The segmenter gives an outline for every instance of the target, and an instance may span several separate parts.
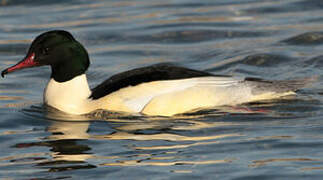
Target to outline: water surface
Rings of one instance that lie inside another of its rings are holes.
[[[42,102],[42,94],[50,74],[50,68],[26,69],[9,75],[0,81],[0,178],[7,179],[219,179],[249,180],[254,179],[322,179],[323,173],[323,121],[322,104],[323,97],[322,78],[323,56],[323,2],[315,0],[258,1],[254,0],[217,0],[193,1],[187,0],[157,1],[145,0],[129,1],[95,0],[91,1],[3,0],[0,6],[0,68],[3,69],[23,58],[32,40],[39,34],[49,30],[58,29],[68,30],[88,49],[92,64],[87,73],[91,88],[116,73],[135,68],[162,62],[169,62],[196,69],[218,74],[255,77],[275,80],[299,78],[316,76],[319,80],[311,86],[300,91],[296,97],[232,107],[225,107],[199,111],[173,117],[147,117],[136,114],[120,114],[109,112],[98,113],[94,116],[78,117],[68,115],[43,107]]]

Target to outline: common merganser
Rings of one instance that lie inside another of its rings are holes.
[[[254,78],[235,77],[224,75],[216,75],[206,72],[199,71],[167,64],[159,64],[130,70],[113,76],[106,80],[101,84],[91,90],[88,85],[87,79],[85,73],[90,64],[88,53],[81,43],[76,40],[69,32],[61,30],[53,30],[40,35],[33,41],[25,58],[17,64],[2,71],[2,78],[6,74],[24,68],[46,65],[51,67],[51,78],[47,86],[44,91],[43,99],[44,103],[61,111],[72,114],[86,114],[96,110],[102,109],[110,111],[137,113],[148,115],[170,116],[196,109],[227,105],[236,105],[249,102],[277,98],[295,93],[295,91],[305,85],[307,81],[290,80],[274,81],[270,81]]]

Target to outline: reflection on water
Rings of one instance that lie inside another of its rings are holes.
[[[276,158],[278,159],[274,159],[258,160],[254,160],[252,165],[249,166],[254,167],[258,167],[266,165],[271,163],[280,162],[304,162],[311,161],[309,162],[321,161],[318,159],[302,158]]]
[[[153,158],[149,157],[145,159],[126,161],[121,161],[117,163],[106,163],[101,165],[108,166],[146,166],[150,165],[157,166],[164,166],[183,165],[201,165],[212,164],[225,163],[229,163],[232,161],[230,160],[217,160],[199,161],[184,161],[166,162],[144,162],[147,160],[151,161],[152,160],[159,160],[164,158]],[[178,157],[173,157],[173,159],[176,159]]]
[[[131,134],[123,132],[119,132],[111,135],[106,135],[98,136],[95,138],[104,139],[119,139],[117,140],[124,139],[143,140],[157,140],[176,141],[199,141],[216,139],[225,137],[238,136],[238,134],[219,135],[213,136],[191,137],[183,136],[172,134],[164,133],[149,135],[139,135]]]
[[[76,169],[87,169],[102,166],[183,166],[188,169],[174,170],[171,171],[175,173],[192,173],[192,171],[185,166],[231,163],[237,160],[239,157],[233,157],[220,159],[218,157],[203,159],[189,160],[187,156],[177,154],[190,148],[224,144],[229,143],[243,143],[289,139],[293,139],[293,136],[262,136],[251,138],[244,137],[245,135],[241,133],[212,133],[205,136],[181,135],[176,133],[183,131],[203,131],[207,129],[219,129],[245,126],[247,124],[243,122],[219,122],[195,120],[199,113],[184,116],[180,116],[176,119],[172,118],[136,116],[131,117],[123,115],[124,119],[120,118],[122,114],[106,112],[118,116],[119,119],[114,118],[96,122],[106,126],[110,124],[114,127],[107,132],[102,131],[98,132],[91,132],[91,122],[87,117],[77,116],[72,117],[71,115],[61,113],[53,109],[46,109],[47,117],[51,119],[55,118],[59,118],[60,120],[51,121],[49,126],[44,130],[49,134],[39,141],[15,144],[12,148],[27,149],[38,147],[45,147],[49,148],[49,153],[27,153],[4,157],[0,158],[0,166],[11,166],[32,164],[38,167],[47,169],[50,172],[58,172]],[[132,155],[115,153],[115,155],[99,155],[93,152],[91,146],[82,142],[89,141],[103,141],[115,141],[130,140],[131,143],[125,147],[129,151],[133,151]],[[271,158],[262,160],[253,160],[249,167],[256,168],[277,162],[311,162],[320,161],[320,159],[300,158]],[[24,131],[5,131],[0,135],[31,134],[39,132],[41,130],[28,130]],[[25,113],[44,111],[46,108],[36,106],[31,109],[27,109]],[[158,141],[150,145],[146,145],[137,144],[136,141]],[[310,168],[304,166],[299,168],[303,170],[309,170]],[[99,159],[99,163],[89,163]],[[61,121],[62,119],[70,120],[72,121]],[[218,112],[215,117],[219,116]],[[165,143],[166,142],[175,142],[173,143]]]
[[[300,101],[304,104],[306,100],[288,99],[260,102],[238,107],[217,107],[217,109],[199,110],[173,117],[154,117],[132,114],[125,114],[116,112],[100,111],[84,116],[69,115],[46,106],[33,106],[24,109],[23,113],[32,118],[51,119],[48,126],[44,129],[35,129],[11,131],[3,131],[0,136],[17,135],[30,135],[40,133],[44,131],[47,135],[38,140],[14,144],[11,148],[23,150],[45,147],[50,151],[43,153],[25,153],[7,156],[0,158],[0,167],[7,167],[21,165],[33,165],[49,172],[61,172],[79,169],[90,169],[100,167],[110,167],[151,166],[172,167],[182,166],[181,170],[171,169],[170,172],[177,173],[193,173],[192,167],[208,165],[229,164],[238,160],[240,156],[217,156],[204,158],[202,154],[197,158],[191,158],[193,155],[185,155],[180,153],[194,149],[202,149],[212,146],[220,147],[225,144],[244,144],[295,139],[295,136],[280,134],[265,136],[248,137],[247,132],[238,130],[253,123],[251,122],[235,121],[222,119],[226,117],[233,119],[237,116],[245,116],[257,118],[264,118],[269,115],[296,117],[295,114],[286,114],[273,111],[272,107],[284,103]],[[257,168],[274,163],[291,162],[311,162],[322,161],[319,159],[301,158],[271,158],[260,160],[255,157],[247,167]],[[101,142],[108,141],[124,144],[120,148],[132,153],[126,154],[118,152],[96,153],[91,142]],[[308,163],[303,166],[299,166],[299,170],[312,170]],[[102,129],[96,130],[90,129],[93,124],[99,123]],[[193,133],[195,132],[209,132],[207,133]],[[211,134],[209,129],[214,130]],[[320,169],[315,166],[315,170]]]
[[[79,139],[89,139],[90,135],[87,133],[89,126],[89,122],[82,122],[84,123],[78,122],[74,123],[66,122],[60,122],[56,121],[58,122],[53,122],[52,125],[47,128],[47,131],[51,133],[52,135],[45,138],[48,139],[52,140],[56,140]]]
[[[229,126],[229,123],[209,123],[190,120],[185,120],[179,119],[175,123],[165,119],[159,120],[154,119],[150,121],[148,116],[145,120],[138,120],[134,122],[129,120],[118,122],[115,118],[111,123],[119,123],[113,132],[106,134],[93,134],[89,133],[90,121],[73,122],[61,121],[53,121],[45,130],[50,134],[40,141],[14,144],[13,148],[26,149],[24,148],[46,147],[50,148],[50,153],[29,153],[21,155],[0,158],[1,166],[12,166],[26,164],[34,164],[40,167],[45,167],[51,172],[88,168],[93,168],[97,166],[157,166],[200,165],[224,163],[230,163],[234,159],[195,160],[184,160],[187,158],[176,155],[176,151],[194,146],[199,146],[217,143],[221,140],[230,137],[241,136],[241,134],[223,134],[203,136],[189,136],[179,135],[172,133],[164,133],[162,129],[175,130],[200,130],[206,128],[225,126]],[[164,141],[173,141],[178,145],[158,145],[146,147],[132,146],[128,146],[129,150],[137,152],[132,155],[99,156],[91,153],[91,147],[82,143],[83,140],[116,140],[149,141],[159,140]],[[33,129],[28,131],[7,132],[1,133],[6,135],[13,134],[28,134],[33,133]],[[137,134],[139,131],[150,130],[161,131],[150,134]],[[94,165],[87,162],[92,159],[100,159],[101,163]],[[152,150],[156,151],[161,150],[168,150],[162,153],[150,152]],[[181,142],[189,142],[182,145]],[[168,124],[167,128],[164,124]]]

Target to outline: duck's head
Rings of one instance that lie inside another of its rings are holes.
[[[39,66],[47,65],[51,66],[52,72],[51,77],[55,79],[56,81],[61,82],[67,81],[77,76],[82,74],[86,71],[90,64],[88,54],[84,47],[77,41],[74,38],[69,32],[61,30],[55,30],[53,31],[45,32],[37,37],[32,43],[25,58],[19,62],[15,65],[8,68],[2,71],[1,75],[4,77],[4,75],[15,71],[20,69]]]

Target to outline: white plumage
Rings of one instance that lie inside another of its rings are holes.
[[[52,79],[49,82],[44,93],[44,102],[49,105],[62,111],[73,114],[86,114],[98,109],[104,109],[112,111],[121,111],[135,113],[142,113],[148,115],[155,115],[170,116],[175,114],[182,113],[195,109],[226,105],[234,105],[259,100],[275,98],[292,93],[292,92],[277,93],[273,92],[253,93],[252,88],[243,78],[227,77],[203,77],[175,80],[170,80],[156,81],[144,83],[134,86],[129,86],[116,91],[96,100],[89,99],[91,92],[89,88],[85,74],[73,78],[69,81],[60,83]]]

